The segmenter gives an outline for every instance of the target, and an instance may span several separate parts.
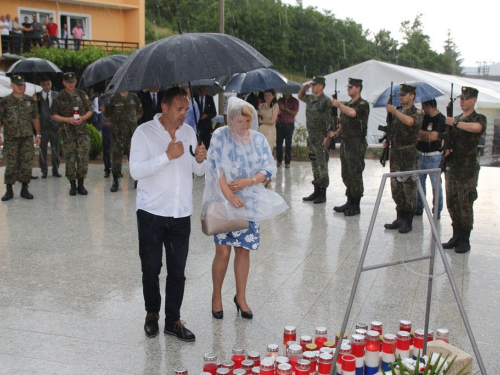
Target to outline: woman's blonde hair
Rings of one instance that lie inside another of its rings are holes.
[[[241,109],[240,113],[239,113],[235,111],[231,112],[229,116],[228,117],[228,121],[231,121],[239,115],[247,117],[250,117],[250,119],[253,119],[253,107],[249,105],[243,105],[241,108]]]

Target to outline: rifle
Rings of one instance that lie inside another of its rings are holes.
[[[447,164],[447,156],[446,154],[448,149],[453,149],[452,140],[452,131],[453,131],[452,127],[445,125],[446,127],[444,138],[444,144],[442,148],[442,158],[440,164],[440,168],[443,173],[448,169]],[[456,99],[453,98],[453,84],[452,82],[451,87],[450,100],[446,108],[447,112],[447,117],[453,117],[453,104]],[[443,139],[442,134],[439,140]]]
[[[387,112],[386,119],[386,126],[380,125],[379,124],[378,129],[384,132],[383,137],[379,139],[379,143],[387,142],[387,147],[384,148],[382,154],[380,158],[380,162],[384,168],[389,158],[391,135],[392,113]],[[391,80],[391,86],[389,98],[387,104],[393,104],[393,83]]]
[[[334,106],[332,108],[332,112],[333,122],[332,127],[328,130],[330,131],[334,131],[334,132],[338,130],[339,126],[338,108]],[[328,145],[327,150],[327,151],[336,149],[335,137],[332,137]],[[333,95],[332,96],[333,99],[337,99],[337,79],[335,79],[335,90]]]

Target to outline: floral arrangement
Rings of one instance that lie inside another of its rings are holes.
[[[457,357],[454,357],[448,365],[449,354],[442,359],[442,354],[435,353],[431,353],[430,356],[424,356],[420,358],[420,356],[415,360],[411,358],[401,358],[398,354],[394,363],[390,365],[392,375],[445,375],[453,365]],[[469,362],[458,371],[457,375],[465,374],[468,369],[470,370],[471,362]]]

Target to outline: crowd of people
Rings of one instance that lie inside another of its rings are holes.
[[[63,75],[64,89],[56,94],[48,77],[41,80],[43,91],[32,97],[25,95],[25,78],[18,74],[11,78],[13,93],[0,101],[0,125],[4,130],[5,183],[7,188],[2,201],[14,199],[13,186],[17,180],[22,183],[21,198],[34,199],[28,190],[33,164],[33,130],[36,144],[40,146],[40,166],[43,179],[48,175],[47,146],[50,141],[52,149],[52,176],[59,177],[58,143],[61,137],[66,166],[65,174],[70,183],[69,195],[88,195],[83,183],[87,174],[90,144],[87,123],[92,117],[103,135],[104,177],[114,176],[110,192],[118,192],[123,157],[128,156],[131,176],[136,181],[138,234],[146,315],[144,329],[147,337],[158,335],[161,300],[158,278],[161,271],[163,247],[165,247],[167,272],[164,332],[185,341],[195,341],[195,336],[180,318],[185,279],[184,270],[188,253],[193,209],[193,174],[206,177],[202,209],[204,215],[213,214],[213,205],[222,205],[224,214],[216,220],[242,220],[248,223],[245,229],[233,231],[226,229],[214,234],[215,252],[212,268],[213,289],[212,314],[215,319],[223,319],[222,290],[232,247],[235,251],[234,264],[236,291],[234,303],[242,318],[252,319],[253,315],[245,295],[250,262],[249,253],[259,248],[260,234],[259,222],[280,214],[288,208],[282,198],[268,187],[271,179],[283,162],[283,142],[285,142],[285,168],[290,168],[291,144],[299,101],[289,94],[277,99],[274,89],[266,90],[261,98],[253,93],[243,93],[228,99],[224,111],[226,126],[213,128],[212,120],[216,114],[215,104],[204,85],[194,97],[187,88],[177,85],[165,91],[152,87],[137,94],[126,92],[95,96],[94,105],[86,92],[76,88],[77,79],[75,73],[70,72]],[[462,87],[460,98],[461,115],[448,118],[440,113],[434,100],[424,102],[419,110],[414,104],[417,87],[402,83],[399,88],[399,108],[387,103],[386,111],[392,115],[391,131],[383,147],[390,147],[390,172],[399,172],[436,168],[446,158],[446,202],[452,221],[453,237],[442,246],[460,253],[469,252],[479,167],[476,150],[480,137],[486,130],[486,117],[474,111],[479,91],[471,87]],[[298,92],[298,99],[306,104],[307,146],[312,169],[314,191],[302,201],[321,204],[327,201],[329,146],[331,139],[340,136],[341,176],[345,186],[346,204],[334,207],[334,211],[350,217],[361,214],[360,202],[364,192],[363,177],[369,110],[368,102],[362,98],[363,80],[350,77],[347,84],[350,101],[344,102],[325,96],[325,77],[316,76]],[[391,178],[391,189],[398,218],[384,227],[403,234],[412,231],[413,216],[422,214],[423,202],[417,195],[416,179]],[[451,142],[445,154],[441,153],[445,132]],[[341,111],[338,126],[331,113],[334,107]],[[431,176],[432,189],[436,194],[436,179]],[[425,186],[426,175],[420,175],[421,182]],[[439,200],[439,213],[444,204]],[[272,155],[276,145],[276,161]]]

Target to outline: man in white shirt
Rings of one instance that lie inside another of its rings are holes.
[[[207,169],[206,150],[203,145],[198,146],[194,130],[185,121],[189,105],[186,93],[182,88],[174,87],[163,93],[161,105],[162,113],[138,127],[132,138],[130,157],[130,174],[138,183],[136,203],[139,241],[139,252],[142,268],[143,292],[147,314],[144,326],[147,337],[155,337],[159,331],[158,323],[161,304],[161,296],[159,286],[159,275],[161,271],[163,246],[165,247],[167,275],[165,291],[165,324],[164,333],[173,335],[184,341],[195,341],[195,335],[186,328],[180,318],[180,310],[183,298],[185,281],[184,273],[189,247],[189,238],[191,229],[190,218],[193,211],[192,194],[193,183],[192,172],[201,177]],[[187,151],[191,145],[195,150],[195,158]]]

